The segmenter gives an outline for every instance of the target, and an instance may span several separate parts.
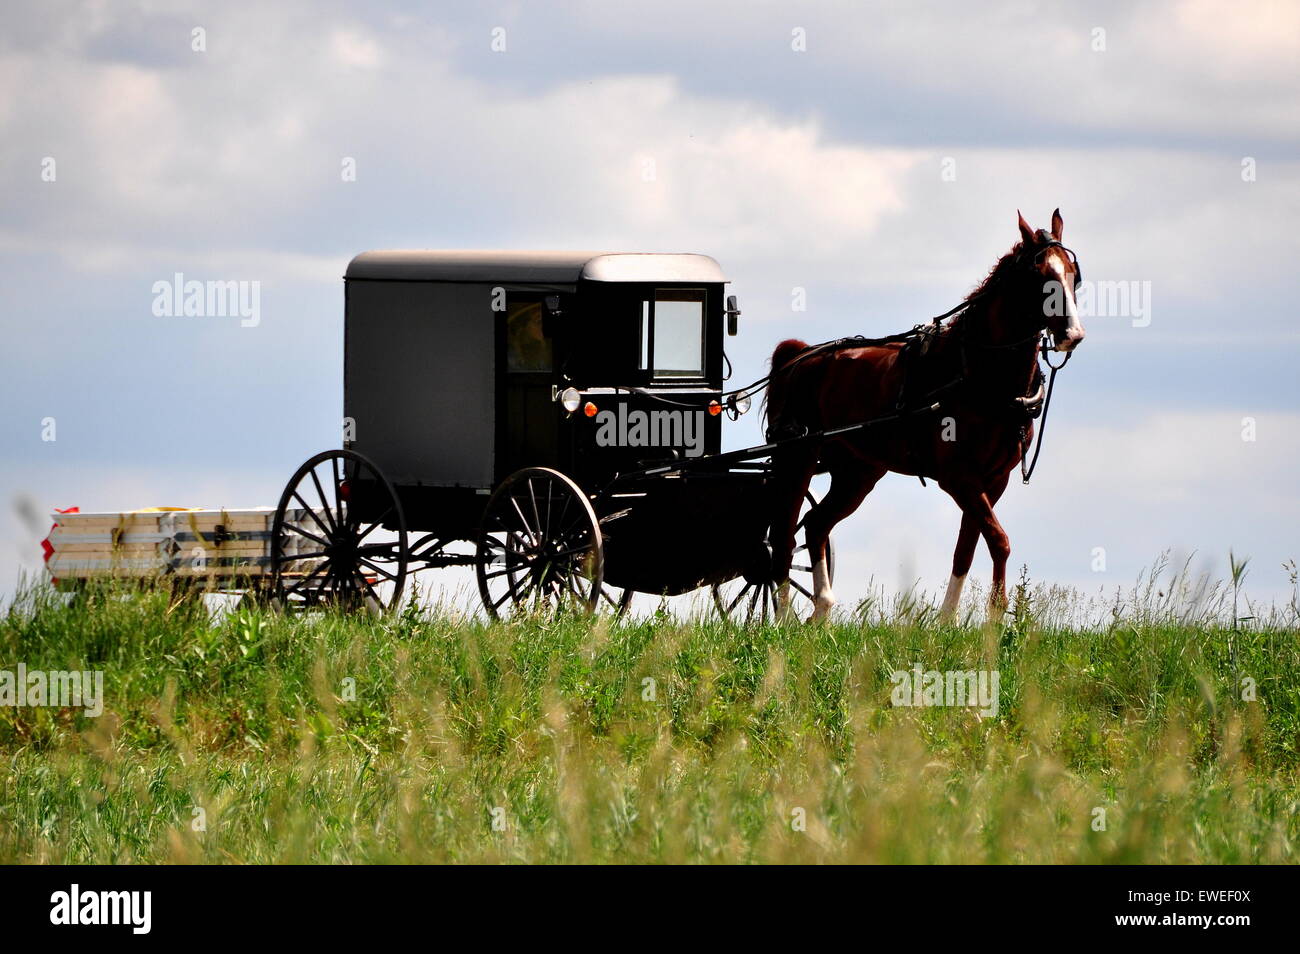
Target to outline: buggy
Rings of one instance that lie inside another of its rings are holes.
[[[675,595],[710,586],[719,612],[752,618],[776,612],[767,535],[771,444],[722,454],[722,425],[749,411],[750,393],[723,391],[728,366],[723,339],[738,332],[739,310],[718,262],[706,255],[572,252],[378,251],[354,257],[345,274],[344,445],[309,458],[288,481],[275,512],[269,554],[271,593],[287,609],[332,605],[386,609],[399,604],[409,575],[424,568],[473,567],[486,613],[495,618],[525,611],[626,609],[634,593]],[[796,561],[792,596],[810,598],[810,567]]]

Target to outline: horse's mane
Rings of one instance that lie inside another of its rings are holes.
[[[1023,249],[1023,242],[1018,242],[998,260],[980,284],[965,296],[965,301],[969,302],[981,295],[1010,268]]]
[[[1013,267],[1024,246],[1023,240],[1012,246],[1010,250],[1000,257],[982,281],[963,298],[963,303],[967,306],[945,325],[945,330],[957,328],[960,323],[973,313],[979,314],[983,304],[982,297],[993,285],[1004,277]]]

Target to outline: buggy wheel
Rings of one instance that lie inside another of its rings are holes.
[[[772,582],[751,582],[742,578],[723,584],[714,584],[711,589],[714,606],[721,618],[745,624],[756,623],[763,624],[775,621],[777,616],[777,588]],[[796,528],[794,553],[790,574],[790,610],[796,617],[805,618],[815,609],[812,559],[808,549],[804,527],[808,514],[818,501],[810,492],[805,494],[805,503]],[[832,584],[834,577],[834,542],[827,537],[827,570]]]
[[[272,526],[271,593],[276,606],[288,611],[333,607],[348,611],[359,609],[381,612],[400,604],[408,563],[407,534],[402,506],[391,484],[368,459],[352,451],[334,450],[320,453],[306,461],[291,478],[280,499]]]
[[[503,482],[489,500],[477,541],[476,571],[480,593],[487,613],[494,619],[529,613],[556,613],[567,609],[589,614],[597,609],[603,593],[603,545],[597,517],[586,495],[572,480],[553,469],[534,467],[518,471]],[[630,595],[625,595],[620,602],[630,601]]]

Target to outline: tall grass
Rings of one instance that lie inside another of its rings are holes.
[[[0,669],[103,669],[108,701],[98,720],[70,710],[0,707],[0,862],[928,862],[1293,862],[1300,829],[1300,646],[1285,612],[1241,626],[1188,615],[1160,586],[1128,595],[1092,627],[1060,625],[1062,594],[1022,581],[1005,623],[941,626],[924,600],[870,605],[834,625],[744,627],[659,613],[639,620],[540,619],[490,626],[442,608],[379,619],[330,615],[293,620],[248,607],[217,616],[161,591],[109,596],[71,605],[40,587],[22,594],[0,622]],[[966,708],[894,708],[890,673],[915,666],[938,670],[997,669],[1002,680],[998,714],[987,719]]]

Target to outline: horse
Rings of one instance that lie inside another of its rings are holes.
[[[1050,332],[1054,351],[1071,353],[1085,337],[1074,297],[1080,275],[1077,257],[1062,244],[1063,222],[1058,208],[1052,215],[1051,230],[1033,230],[1018,211],[1019,239],[957,308],[900,341],[853,346],[853,338],[814,348],[795,338],[780,342],[772,354],[766,409],[769,442],[801,435],[773,452],[770,540],[779,614],[789,617],[789,576],[801,506],[815,473],[830,472],[830,489],[804,518],[805,540],[813,565],[814,609],[810,622],[825,618],[835,604],[827,562],[827,543],[831,530],[858,508],[887,471],[931,479],[959,505],[962,516],[940,619],[953,619],[979,538],[983,537],[993,563],[989,618],[999,618],[1006,607],[1006,569],[1011,542],[993,510],[1033,439],[1033,418],[1041,405],[1043,381],[1037,354],[1044,331]],[[877,423],[841,435],[819,438],[821,432],[868,421]]]

